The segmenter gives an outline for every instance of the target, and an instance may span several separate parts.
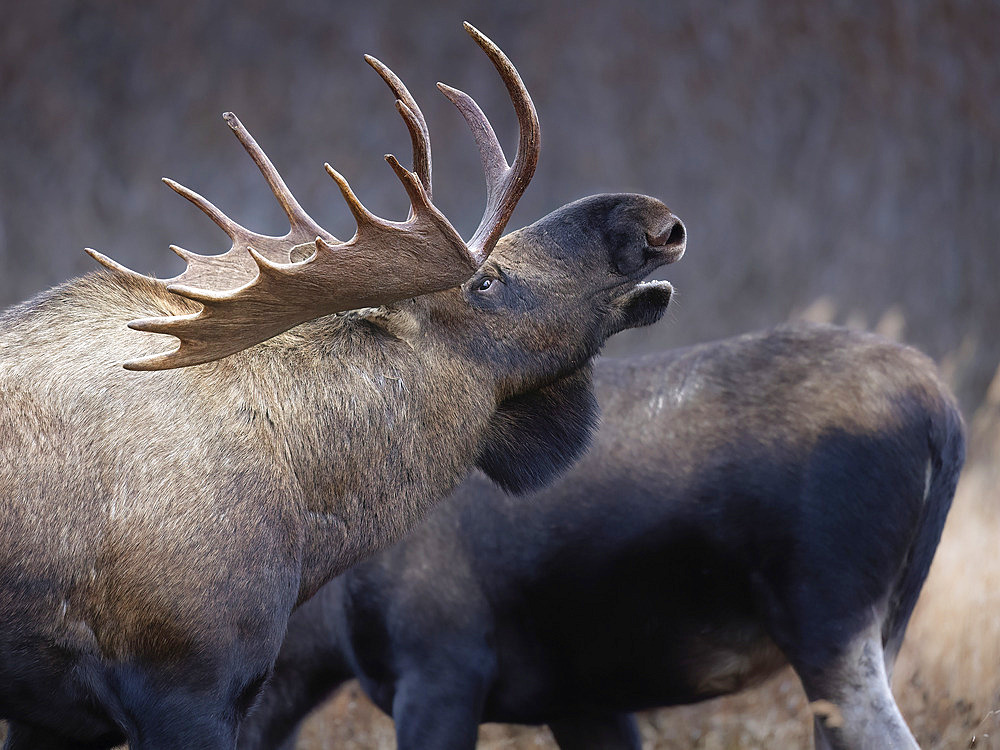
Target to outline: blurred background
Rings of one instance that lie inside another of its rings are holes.
[[[95,267],[81,248],[94,247],[138,270],[172,276],[182,268],[167,244],[216,253],[229,245],[212,223],[158,181],[165,174],[198,191],[239,221],[259,231],[284,232],[283,217],[261,178],[219,115],[233,109],[271,157],[307,211],[341,238],[351,236],[354,223],[322,165],[327,160],[343,173],[369,209],[388,218],[405,218],[407,198],[381,156],[391,151],[409,162],[409,140],[386,88],[360,58],[365,51],[381,58],[405,80],[428,118],[434,151],[435,202],[467,237],[478,223],[484,199],[482,172],[466,125],[433,84],[441,80],[474,94],[510,151],[516,144],[515,117],[495,72],[460,26],[466,18],[492,37],[516,64],[537,105],[544,139],[537,173],[509,227],[520,226],[575,198],[601,191],[637,191],[663,198],[687,224],[690,240],[687,257],[664,270],[679,292],[665,322],[614,339],[606,352],[614,357],[703,341],[802,317],[873,329],[919,347],[936,359],[960,400],[971,430],[970,460],[934,569],[914,620],[894,684],[904,712],[927,747],[988,747],[1000,730],[1000,621],[1000,377],[1000,35],[1000,2],[841,1],[824,3],[743,1],[725,3],[568,0],[496,3],[292,0],[194,3],[37,0],[7,4],[0,30],[0,304],[10,304]],[[750,695],[644,717],[643,732],[648,747],[793,747],[809,743],[808,711],[793,676],[785,675]],[[308,726],[301,747],[388,747],[391,733],[350,688]],[[484,729],[483,747],[535,747],[550,742],[545,733]]]

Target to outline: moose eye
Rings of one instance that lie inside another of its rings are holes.
[[[494,280],[488,277],[483,277],[476,286],[474,290],[482,292],[488,290],[494,285]]]

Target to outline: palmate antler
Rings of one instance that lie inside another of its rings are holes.
[[[410,196],[411,210],[406,222],[387,221],[370,213],[356,198],[346,180],[327,163],[325,168],[339,187],[358,225],[354,238],[341,242],[311,219],[294,198],[273,165],[233,113],[223,116],[260,170],[288,218],[291,230],[281,238],[259,234],[237,224],[202,196],[168,179],[165,183],[200,208],[232,239],[232,249],[220,255],[202,256],[172,245],[171,249],[189,264],[183,273],[164,282],[168,291],[203,305],[197,313],[135,320],[128,325],[135,330],[172,335],[181,340],[177,349],[124,363],[127,370],[159,370],[199,364],[226,357],[311,319],[340,311],[376,306],[456,286],[467,280],[490,254],[535,169],[539,147],[539,128],[535,108],[513,64],[493,42],[466,22],[466,30],[490,58],[505,83],[517,112],[520,136],[515,163],[509,166],[490,123],[472,97],[442,84],[437,85],[462,113],[474,134],[486,174],[487,204],[481,224],[467,244],[431,201],[431,150],[424,116],[401,81],[377,59],[365,56],[397,96],[396,106],[407,125],[413,145],[414,171],[405,170],[391,154],[385,157]],[[105,266],[117,272],[140,276],[88,247],[87,252]],[[305,251],[309,256],[294,262]]]

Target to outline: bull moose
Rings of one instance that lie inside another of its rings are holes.
[[[634,710],[692,702],[741,690],[791,663],[814,707],[817,748],[888,750],[917,747],[889,691],[893,663],[943,529],[964,457],[963,422],[953,399],[923,354],[869,334],[828,327],[796,325],[637,359],[598,362],[594,377],[604,420],[589,454],[552,485],[527,497],[510,497],[481,475],[474,475],[399,544],[336,578],[294,614],[272,678],[241,734],[241,750],[292,747],[296,726],[309,711],[342,682],[356,676],[371,699],[394,718],[399,748],[473,749],[479,722],[547,723],[562,749],[639,750]]]
[[[411,199],[410,216],[400,223],[372,216],[328,164],[359,226],[352,240],[339,242],[304,212],[262,150],[234,115],[224,117],[264,176],[291,223],[287,236],[267,237],[239,226],[198,193],[167,181],[228,233],[233,245],[224,255],[204,256],[174,248],[188,263],[182,275],[165,281],[146,278],[91,250],[106,269],[65,283],[3,313],[0,320],[0,715],[10,722],[5,748],[106,748],[126,741],[133,750],[235,747],[240,723],[272,669],[292,609],[355,561],[396,539],[477,465],[511,488],[526,490],[545,482],[582,452],[597,417],[588,362],[612,333],[658,320],[672,295],[668,282],[640,282],[655,268],[680,258],[686,244],[683,224],[658,200],[637,194],[603,195],[579,200],[504,238],[501,233],[535,169],[540,137],[534,106],[513,65],[489,39],[466,25],[505,82],[517,112],[521,138],[510,166],[484,114],[466,93],[441,85],[473,130],[487,178],[487,205],[481,224],[467,243],[431,202],[431,157],[426,122],[403,83],[377,59],[367,58],[393,91],[414,145],[413,172],[386,157]],[[181,341],[171,352],[152,334],[170,334]]]

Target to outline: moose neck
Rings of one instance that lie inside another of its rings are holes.
[[[398,312],[353,314],[307,324],[295,349],[271,348],[271,359],[296,360],[297,373],[287,402],[294,405],[283,437],[300,491],[305,537],[301,598],[309,597],[324,582],[361,558],[396,540],[466,476],[495,407],[492,381],[474,365],[459,358],[445,343],[424,331],[414,316]]]

